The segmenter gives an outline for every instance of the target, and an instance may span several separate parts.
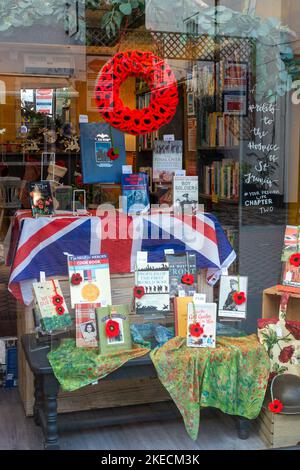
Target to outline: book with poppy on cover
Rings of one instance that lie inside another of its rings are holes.
[[[28,182],[28,188],[30,200],[30,205],[33,217],[40,216],[46,216],[50,215],[54,213],[53,198],[50,183],[49,181],[41,181],[37,182]]]
[[[179,295],[180,290],[181,295],[188,296],[192,296],[196,292],[197,288],[197,275],[196,256],[195,252],[189,252],[174,254],[165,254],[165,258],[169,265],[170,293],[170,297],[172,298]],[[182,277],[187,274],[193,276],[188,278],[188,281],[194,281],[190,283],[182,283]]]
[[[130,321],[129,316],[130,312],[128,304],[120,304],[122,305],[109,306],[97,308],[96,311],[99,339],[99,351],[101,355],[111,354],[126,350],[132,350],[132,342],[130,328]]]
[[[76,347],[97,348],[98,346],[98,337],[96,319],[96,308],[100,307],[100,304],[76,304],[75,307],[76,329]]]
[[[99,254],[97,255],[90,255],[68,256],[68,264],[71,300],[72,309],[76,305],[74,304],[100,303],[101,306],[111,305],[111,294],[110,277],[108,255],[104,254]]]
[[[198,304],[193,302],[189,302],[187,312],[187,330],[186,334],[188,347],[207,347],[214,348],[216,345],[216,317],[217,307],[216,303],[206,303]]]
[[[300,288],[300,226],[293,226],[287,225],[285,232],[283,249],[281,259],[283,263],[282,272],[282,284],[289,287]]]
[[[32,283],[35,302],[35,310],[40,318],[40,323],[43,330],[48,333],[68,327],[72,325],[72,321],[64,298],[59,284],[58,280],[50,280],[48,281]],[[56,304],[55,297],[58,302]]]

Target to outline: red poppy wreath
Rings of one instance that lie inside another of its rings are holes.
[[[135,135],[143,134],[155,131],[170,121],[174,116],[178,102],[178,93],[176,79],[169,65],[162,59],[148,51],[143,51],[135,50],[133,51],[120,52],[116,54],[103,66],[95,88],[95,98],[98,109],[103,118],[113,127],[117,128],[124,132]],[[150,101],[148,106],[142,109],[131,109],[124,105],[120,97],[120,88],[122,84],[127,78],[132,76],[139,77],[149,86],[150,92]]]

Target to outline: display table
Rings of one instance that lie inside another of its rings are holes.
[[[53,373],[52,369],[47,358],[50,347],[41,346],[36,344],[35,335],[23,335],[21,343],[30,368],[34,375],[35,396],[34,413],[34,417],[36,425],[41,425],[44,435],[44,445],[46,449],[59,449],[59,440],[58,431],[63,429],[58,426],[57,403],[57,396],[59,389],[59,384]],[[127,414],[121,411],[117,417],[114,413],[109,414],[107,409],[98,420],[93,416],[90,420],[86,419],[74,422],[74,427],[77,431],[81,426],[85,428],[103,425],[122,424],[131,422],[167,419],[176,418],[181,416],[173,402],[169,402],[168,408],[160,406],[157,413],[135,413],[135,407],[131,407],[131,412]],[[149,355],[131,360],[105,378],[101,379],[101,381],[121,379],[126,378],[126,380],[142,378],[156,377],[156,371]],[[240,417],[235,417],[236,421],[239,439],[247,439],[249,435],[249,421]],[[62,427],[65,429],[71,427],[66,425]]]
[[[195,216],[178,217],[170,214],[161,214],[157,213],[132,217],[115,211],[100,216],[93,214],[84,216],[62,215],[50,217],[33,218],[28,211],[18,211],[11,229],[10,246],[7,256],[7,263],[12,266],[9,284],[9,290],[19,302],[29,305],[32,300],[32,283],[39,278],[41,271],[45,272],[46,277],[61,276],[67,275],[67,253],[75,255],[107,253],[109,258],[110,273],[128,273],[134,271],[137,251],[148,251],[148,262],[164,262],[165,249],[173,249],[176,254],[193,249],[196,253],[197,268],[208,269],[208,279],[212,284],[218,279],[221,269],[229,267],[235,259],[236,255],[217,219],[210,214],[199,213]]]

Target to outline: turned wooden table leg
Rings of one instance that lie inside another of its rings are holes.
[[[45,449],[50,450],[59,450],[59,444],[57,422],[57,397],[59,386],[57,381],[54,376],[48,375],[43,378],[44,404],[44,413],[45,417],[44,434],[45,439],[44,444]]]
[[[34,375],[34,398],[35,398],[33,411],[34,415],[34,421],[37,426],[40,426],[41,424],[39,413],[40,408],[41,409],[43,402],[43,396],[42,379],[40,375]]]

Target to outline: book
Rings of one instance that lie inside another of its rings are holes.
[[[58,210],[61,211],[72,211],[73,190],[73,186],[58,186],[55,190],[54,196],[58,203],[58,206],[56,211]]]
[[[149,192],[150,191],[152,190],[153,178],[153,174],[152,167],[140,167],[138,172],[145,173],[148,175],[149,188]]]
[[[33,216],[46,216],[50,215],[54,213],[53,198],[50,183],[49,181],[41,181],[37,182],[29,182],[28,187],[30,202],[31,211]]]
[[[101,254],[97,255],[68,256],[68,265],[70,288],[71,300],[72,308],[74,308],[75,304],[98,303],[102,306],[111,305],[111,294],[110,277],[108,256],[105,254]]]
[[[133,173],[129,174],[122,174],[122,205],[123,211],[131,215],[139,214],[144,213],[148,213],[150,208],[149,191],[148,175],[144,173]]]
[[[174,176],[173,183],[173,199],[174,211],[179,209],[182,213],[189,208],[193,211],[197,209],[198,199],[198,176]]]
[[[298,226],[287,225],[285,230],[284,241],[281,257],[281,261],[283,262],[282,269],[282,284],[291,287],[300,288],[300,267],[290,262],[290,258],[292,255],[300,252],[300,227]]]
[[[123,350],[128,350],[132,349],[132,344],[130,328],[130,322],[129,315],[130,313],[128,304],[121,304],[123,305],[110,306],[98,308],[96,309],[97,321],[99,336],[99,350],[101,355],[117,353]],[[114,336],[109,336],[106,331],[110,329],[110,327],[115,334]],[[111,321],[118,324],[110,324]]]
[[[100,304],[76,304],[75,307],[76,333],[76,347],[97,348],[98,346],[98,337],[96,319],[96,308],[100,308]]]
[[[167,314],[170,310],[169,281],[169,266],[167,262],[160,263],[156,262],[151,263],[141,263],[136,267],[135,276],[135,286],[143,286],[145,294],[140,298],[135,298],[135,306],[136,314],[151,315],[149,316]]]
[[[199,304],[192,302],[188,303],[187,322],[187,329],[186,334],[188,347],[207,347],[214,348],[216,345],[216,315],[217,307],[216,303],[207,303]]]
[[[204,165],[204,171],[202,179],[202,185],[204,194],[213,196],[214,195],[222,198],[238,200],[239,194],[239,162],[237,162],[232,159],[224,159],[221,161],[215,161],[208,165]]]
[[[43,331],[50,333],[50,332],[66,328],[72,325],[72,320],[60,287],[58,280],[51,279],[53,280],[32,283],[35,302],[35,309],[40,318],[40,324]],[[54,304],[54,296],[58,296],[60,300],[59,304]],[[57,308],[61,306],[61,309]]]
[[[184,252],[186,253],[172,254],[166,254],[165,257],[166,262],[168,262],[169,266],[170,297],[172,298],[179,295],[189,296],[193,295],[197,289],[197,277],[196,254],[193,252]],[[181,280],[183,275],[190,274],[194,276],[194,283],[191,285],[184,284]]]
[[[192,296],[188,296],[186,297],[175,297],[174,300],[174,305],[175,327],[175,335],[178,336],[182,337],[186,337],[187,328],[187,324],[188,304],[190,303],[194,300]]]
[[[181,140],[169,141],[165,141],[158,140],[154,141],[153,156],[153,182],[171,183],[176,170],[182,170],[182,154],[183,144]]]
[[[240,319],[245,319],[247,310],[247,292],[248,278],[245,276],[241,276],[233,275],[227,276],[223,275],[220,279],[219,300],[219,308],[218,313],[219,317],[227,318]],[[245,297],[245,301],[240,304],[235,301],[235,294],[240,292],[244,293]]]
[[[119,184],[101,184],[100,196],[101,200],[101,204],[107,204],[111,205],[116,208],[119,208],[119,203],[121,195],[121,185]]]
[[[125,142],[124,133],[110,126],[106,123],[80,123],[80,142],[83,179],[83,183],[121,183],[122,167],[126,163]],[[108,155],[108,151],[112,148],[119,151],[119,157],[115,159],[111,159]]]
[[[162,205],[170,207],[172,206],[173,198],[173,192],[172,185],[171,183],[169,184],[155,184],[155,192],[156,200],[157,204],[161,206]]]

